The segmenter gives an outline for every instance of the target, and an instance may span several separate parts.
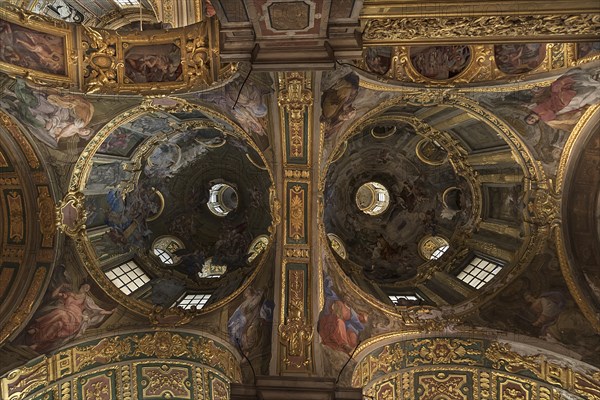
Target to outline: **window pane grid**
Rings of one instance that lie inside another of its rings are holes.
[[[116,3],[121,7],[130,7],[139,6],[139,4],[137,0],[115,0]]]
[[[211,295],[209,294],[187,294],[179,301],[178,306],[187,309],[191,309],[194,305],[198,310],[204,307]]]
[[[106,276],[124,293],[128,295],[141,287],[145,284],[150,281],[150,279],[139,266],[132,261],[131,261],[119,266],[118,266],[106,272]]]
[[[161,262],[168,265],[172,265],[173,263],[173,259],[171,255],[165,250],[158,248],[154,248],[153,253],[158,256]]]
[[[446,245],[438,247],[432,254],[431,257],[432,260],[436,260],[442,256],[449,248],[449,246],[447,245]]]
[[[400,305],[398,304],[402,302],[400,301],[403,300],[410,302],[416,302],[424,300],[419,296],[416,294],[404,294],[402,295],[388,295],[389,299],[396,305]]]
[[[501,265],[490,262],[479,257],[474,257],[464,269],[456,277],[473,288],[478,289],[493,279],[493,277],[497,275],[501,269]]]

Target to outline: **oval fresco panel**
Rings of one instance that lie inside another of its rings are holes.
[[[465,45],[458,45],[454,46],[425,46],[411,47],[409,52],[412,65],[418,73],[428,78],[435,80],[442,80],[451,79],[457,76],[467,68],[471,59],[471,51],[469,47]]]
[[[534,70],[540,66],[544,60],[546,55],[546,48],[545,44],[505,44],[494,46],[495,61],[498,69],[506,74],[520,74],[530,72]]]
[[[388,46],[382,46],[378,47],[370,47],[365,50],[364,57],[366,66],[369,71],[379,75],[385,75],[389,70],[391,65],[392,47]]]

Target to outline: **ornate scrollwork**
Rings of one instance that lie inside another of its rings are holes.
[[[273,223],[271,227],[269,227],[269,234],[274,235],[276,227],[281,223],[281,202],[277,197],[276,190],[273,185],[269,190],[269,201],[272,219]]]
[[[505,369],[510,372],[518,372],[524,370],[530,371],[540,379],[542,376],[542,371],[540,366],[542,359],[540,355],[524,356],[516,352],[512,351],[509,345],[496,342],[492,342],[485,352],[486,358],[492,361],[492,366],[497,369]]]
[[[294,306],[289,312],[286,323],[279,326],[280,339],[287,349],[287,353],[284,362],[287,366],[291,366],[295,368],[307,367],[311,362],[311,357],[308,351],[313,334],[313,328],[310,324],[306,322],[302,315],[302,311]]]
[[[537,36],[553,37],[561,35],[575,35],[579,36],[596,35],[600,27],[600,14],[567,14],[565,15],[509,15],[461,17],[413,18],[406,17],[398,18],[372,19],[368,20],[362,36],[365,41],[383,43],[417,41],[430,41],[442,38],[446,39],[451,38],[520,37],[529,37],[533,38]]]
[[[525,219],[538,226],[551,227],[557,227],[561,222],[561,214],[560,210],[561,198],[561,193],[556,191],[552,179],[536,182],[532,182],[532,189],[529,194],[527,201],[527,207],[528,215]]]
[[[99,91],[109,91],[114,89],[118,86],[116,68],[117,64],[116,51],[117,38],[115,34],[104,30],[97,30],[86,26],[82,26],[82,34],[83,38],[81,42],[82,49],[84,53],[83,60],[85,91],[91,93]]]
[[[60,201],[55,210],[56,222],[57,227],[71,237],[77,237],[86,230],[85,224],[87,216],[85,209],[85,195],[81,192],[70,192]]]

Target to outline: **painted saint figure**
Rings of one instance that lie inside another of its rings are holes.
[[[365,313],[358,313],[339,297],[333,290],[333,283],[330,277],[326,276],[324,280],[325,290],[325,305],[319,316],[318,327],[317,329],[321,338],[322,343],[330,348],[350,354],[360,342],[359,337],[360,333],[364,330],[368,317]]]
[[[43,314],[32,321],[27,330],[28,340],[33,350],[43,353],[62,344],[68,340],[82,335],[88,327],[99,324],[108,315],[112,314],[115,310],[105,310],[98,306],[89,295],[90,285],[82,284],[77,292],[68,289],[69,283],[61,283],[51,294],[52,303],[42,309]]]
[[[600,81],[597,75],[593,76],[579,68],[576,68],[569,71],[560,77],[548,87],[535,92],[534,103],[531,107],[531,112],[525,118],[526,124],[533,125],[541,121],[551,126],[556,122],[560,121],[574,113],[578,113],[585,107],[600,102]],[[560,125],[555,128],[561,129]]]

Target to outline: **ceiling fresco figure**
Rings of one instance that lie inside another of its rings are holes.
[[[581,112],[583,108],[592,104],[597,104],[600,100],[600,82],[598,74],[593,75],[580,69],[572,69],[552,83],[549,88],[537,91],[533,100],[532,111],[526,118],[526,122],[531,125],[536,123],[542,121],[552,126],[556,121],[560,121],[564,118],[572,118],[573,113]]]
[[[0,400],[72,399],[223,399],[525,400],[600,399],[600,57],[597,36],[600,26],[597,4],[590,0],[496,2],[493,14],[482,2],[346,0],[113,0],[27,0],[0,5]]]

